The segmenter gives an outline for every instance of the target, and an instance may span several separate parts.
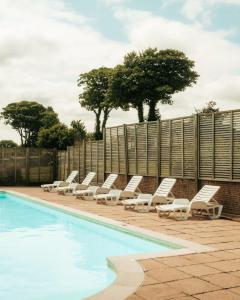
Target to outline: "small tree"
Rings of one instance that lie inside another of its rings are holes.
[[[51,148],[56,148],[60,150],[63,150],[67,148],[67,146],[72,146],[74,143],[74,134],[73,129],[69,129],[66,125],[59,123],[47,129],[43,128],[39,131],[37,142],[38,147]]]
[[[206,103],[205,106],[204,106],[200,109],[195,109],[195,112],[198,113],[211,113],[218,112],[219,110],[218,106],[217,108],[217,103],[214,101],[210,101]]]
[[[84,140],[86,137],[87,133],[84,123],[80,120],[74,120],[71,122],[71,126],[73,130],[75,139],[82,140]]]
[[[41,119],[41,127],[45,128],[49,128],[55,125],[60,123],[58,115],[53,109],[52,107],[47,107],[43,113]]]
[[[81,74],[78,81],[78,86],[83,88],[83,92],[79,96],[81,106],[86,108],[88,110],[94,112],[95,116],[95,139],[101,139],[103,130],[106,126],[107,120],[112,109],[115,108],[115,103],[111,102],[108,92],[112,74],[112,70],[113,69],[109,68],[102,67],[98,69],[94,69],[89,72]]]
[[[19,102],[11,103],[4,107],[1,113],[0,117],[5,120],[5,124],[9,125],[19,133],[21,141],[21,146],[35,146],[38,133],[41,127],[47,128],[59,122],[57,115],[51,107],[46,108],[42,105],[34,101],[21,101]]]
[[[0,143],[0,148],[14,148],[18,146],[17,143],[13,142],[15,141],[9,140],[1,140]]]
[[[193,70],[194,62],[188,59],[184,53],[180,51],[170,49],[164,50],[159,50],[150,48],[140,53],[132,52],[124,56],[124,64],[116,67],[112,76],[111,93],[112,99],[117,102],[116,105],[118,105],[124,109],[128,109],[130,107],[137,109],[138,113],[139,122],[144,121],[144,105],[145,103],[149,108],[147,120],[152,121],[157,119],[159,115],[157,105],[159,102],[163,104],[173,104],[172,95],[177,92],[182,91],[187,87],[195,83],[199,75]]]

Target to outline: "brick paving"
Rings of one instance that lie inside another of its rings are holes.
[[[129,300],[166,300],[164,299],[187,300],[197,299],[204,300],[231,300],[240,299],[240,222],[236,222],[222,219],[213,221],[206,219],[191,219],[187,221],[177,221],[165,218],[159,219],[156,213],[139,213],[131,211],[126,211],[120,206],[110,206],[98,205],[94,202],[78,200],[71,196],[61,196],[55,193],[42,192],[40,188],[31,188],[17,187],[10,189],[20,192],[52,202],[99,215],[140,227],[188,240],[213,247],[216,251],[212,252],[151,259],[141,260],[140,263],[145,273],[145,278],[141,287],[137,290],[135,294],[127,298]]]

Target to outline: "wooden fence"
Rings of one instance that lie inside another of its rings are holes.
[[[197,186],[199,180],[204,180],[234,182],[240,182],[240,110],[208,114],[201,114],[180,118],[112,127],[105,130],[104,139],[100,141],[84,141],[73,147],[68,147],[67,151],[56,151],[52,149],[20,148],[0,149],[0,185],[27,184],[37,184],[43,182],[50,182],[55,179],[65,179],[71,170],[79,170],[79,180],[81,181],[89,171],[96,171],[95,183],[104,182],[105,174],[112,173],[124,174],[127,180],[129,176],[136,174],[146,176],[157,177],[156,183],[162,177],[171,177],[195,180]]]
[[[56,163],[55,156],[56,151],[51,149],[29,148],[22,148],[18,147],[16,148],[0,148],[0,185],[34,184],[38,184],[40,183],[51,182],[55,176],[56,177],[55,167],[54,167]]]
[[[74,169],[79,170],[80,180],[90,171],[96,171],[97,174],[96,181],[100,183],[104,180],[105,173],[114,173],[123,174],[127,176],[136,174],[140,175],[157,177],[158,181],[162,177],[172,177],[186,179],[194,179],[198,185],[198,180],[206,180],[240,182],[240,110],[215,113],[194,115],[186,117],[159,121],[117,126],[106,129],[103,141],[88,141],[80,143],[79,146],[69,147],[67,151],[60,151],[57,158],[58,166],[58,179],[64,179],[69,172]]]

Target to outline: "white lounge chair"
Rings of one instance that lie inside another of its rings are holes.
[[[50,184],[42,185],[41,187],[46,191],[52,192],[53,191],[57,191],[58,188],[67,186],[75,181],[75,180],[78,175],[78,171],[74,170],[76,171],[72,171],[66,180],[67,181],[55,181],[54,183]]]
[[[111,191],[113,191],[114,190],[110,190],[111,194],[99,194],[94,196],[94,198],[97,202],[98,203],[113,205],[117,205],[118,204],[120,199],[126,199],[134,197],[137,193],[137,192],[141,192],[139,188],[138,187],[143,177],[141,176],[133,176],[123,191],[121,190],[119,197],[113,195]]]
[[[194,197],[190,202],[188,199],[175,199],[172,204],[162,205],[156,206],[157,211],[159,217],[163,216],[167,216],[173,213],[174,217],[179,220],[187,220],[190,214],[195,215],[203,215],[207,216],[211,219],[215,219],[220,218],[223,206],[217,202],[214,198],[215,194],[217,193],[220,188],[219,186],[205,185]]]
[[[94,198],[97,202],[98,204],[102,204],[117,205],[119,202],[121,194],[123,191],[119,189],[111,189],[108,194],[103,194],[95,195]]]
[[[151,210],[155,210],[156,205],[159,204],[165,204],[172,203],[174,199],[174,196],[172,192],[172,189],[176,182],[176,179],[172,178],[164,178],[157,189],[154,195],[148,194],[141,194],[135,199],[131,199],[123,200],[122,203],[124,205],[124,209],[134,209],[140,212],[147,212]]]
[[[77,183],[72,183],[68,185],[64,186],[61,186],[57,188],[57,190],[59,194],[64,194],[64,195],[68,194],[72,194],[76,192],[78,190],[84,189],[88,188],[88,187],[92,181],[96,174],[95,172],[89,172],[88,174],[82,182],[81,184]]]
[[[64,181],[55,181],[51,184],[45,184],[41,185],[41,189],[42,187],[44,191],[49,191],[49,188],[57,188],[60,184],[60,183]]]
[[[97,186],[93,187],[88,187],[87,189],[83,190],[76,190],[73,194],[77,197],[75,198],[80,198],[86,200],[93,200],[93,196],[97,194],[105,194],[109,193],[110,189],[114,186],[114,182],[115,182],[118,176],[117,174],[110,174],[102,185],[101,187]]]

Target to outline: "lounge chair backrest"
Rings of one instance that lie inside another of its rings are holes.
[[[163,197],[167,197],[171,191],[176,182],[176,179],[174,178],[164,178],[160,184],[154,195],[155,196]]]
[[[78,175],[78,171],[72,171],[66,180],[67,183],[72,183],[74,180]]]
[[[95,172],[89,172],[88,174],[82,182],[83,185],[87,185],[88,186],[91,182],[92,181],[96,174]]]
[[[102,188],[106,188],[110,189],[116,180],[118,176],[117,174],[110,174],[105,181],[102,186]]]
[[[205,185],[194,197],[191,202],[201,201],[202,202],[207,202],[211,201],[211,200],[220,188],[220,186],[209,185]]]
[[[131,192],[135,192],[139,185],[143,177],[141,176],[133,176],[124,190],[125,191]]]

